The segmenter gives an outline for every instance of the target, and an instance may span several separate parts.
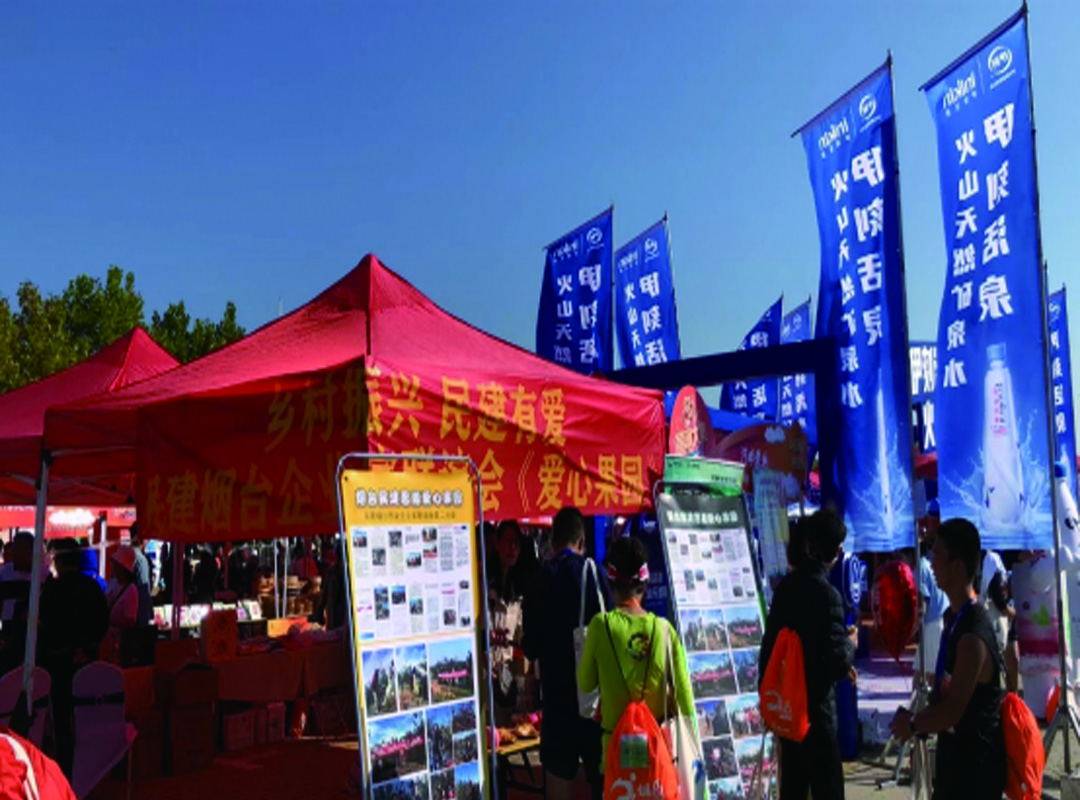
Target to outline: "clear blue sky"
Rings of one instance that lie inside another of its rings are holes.
[[[217,317],[230,298],[249,329],[307,300],[371,251],[449,310],[495,334],[532,349],[545,244],[614,201],[619,243],[669,212],[684,355],[730,350],[781,292],[789,308],[817,290],[819,249],[804,153],[791,132],[893,53],[911,337],[934,337],[945,266],[933,127],[919,85],[1017,9],[1017,0],[846,2],[468,2],[55,2],[45,6],[18,1],[0,5],[0,289],[7,296],[27,277],[56,292],[80,271],[102,276],[111,262],[133,271],[151,309],[182,298],[195,314]],[[1054,288],[1076,272],[1080,112],[1077,89],[1080,5],[1066,0],[1032,0],[1031,35],[1045,251]],[[1080,341],[1080,295],[1073,295],[1073,341]]]

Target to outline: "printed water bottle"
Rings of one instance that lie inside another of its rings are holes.
[[[1021,524],[1024,507],[1023,475],[1017,439],[1016,413],[1010,372],[1005,362],[1006,349],[1004,343],[988,345],[987,351],[989,367],[985,380],[984,457],[984,505],[990,524],[1005,528],[1014,528]]]

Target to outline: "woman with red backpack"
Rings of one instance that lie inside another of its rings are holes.
[[[791,631],[797,636],[805,669],[805,696],[798,705],[805,705],[808,726],[801,741],[780,737],[780,800],[805,800],[810,792],[815,800],[844,800],[844,777],[837,736],[835,685],[842,677],[852,676],[856,633],[845,626],[843,600],[828,579],[829,569],[840,554],[846,531],[842,520],[834,512],[823,510],[797,521],[791,531],[788,549],[789,571],[776,587],[767,620],[760,655],[760,673],[767,681],[769,660],[782,630]]]
[[[683,644],[669,622],[644,610],[641,603],[648,580],[648,553],[643,543],[637,538],[621,538],[612,543],[607,556],[607,576],[616,609],[595,616],[589,624],[583,653],[578,669],[578,684],[583,691],[593,691],[599,686],[602,721],[605,782],[605,798],[626,789],[630,796],[648,796],[664,800],[678,797],[679,778],[674,771],[672,750],[674,743],[666,740],[658,725],[678,714],[692,721],[694,739],[700,742]]]

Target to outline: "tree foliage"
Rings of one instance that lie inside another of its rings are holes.
[[[0,393],[40,379],[81,361],[138,326],[145,326],[144,301],[136,287],[134,274],[111,265],[104,280],[85,274],[75,276],[61,294],[44,295],[32,281],[25,281],[18,287],[14,304],[0,294]],[[182,301],[171,303],[164,312],[153,311],[148,331],[156,341],[184,364],[243,337],[246,331],[237,323],[235,303],[227,301],[222,318],[216,322],[208,318],[191,319]]]

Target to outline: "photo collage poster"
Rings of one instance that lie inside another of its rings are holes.
[[[758,700],[759,653],[764,631],[759,579],[750,545],[743,498],[663,493],[658,499],[658,513],[669,565],[679,632],[684,646],[704,755],[709,800],[745,800],[772,795],[776,764],[771,734],[766,736]]]
[[[481,734],[477,640],[478,595],[476,589],[478,558],[474,548],[475,496],[468,474],[344,471],[341,484],[346,537],[352,625],[361,720],[361,744],[365,757],[366,797],[370,800],[480,800],[484,798],[486,745]]]

